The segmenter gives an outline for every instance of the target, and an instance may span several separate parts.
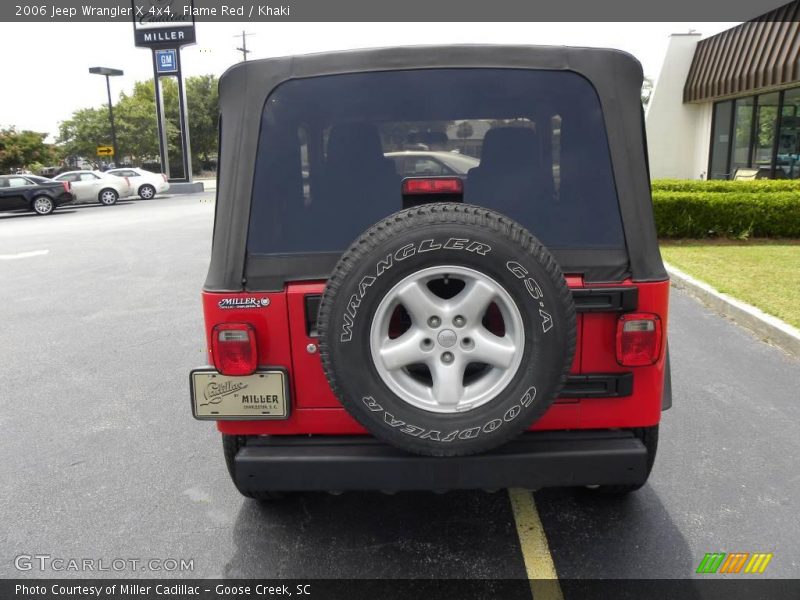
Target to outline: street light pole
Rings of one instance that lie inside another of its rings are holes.
[[[114,156],[114,162],[117,163],[120,159],[117,146],[116,133],[113,112],[113,107],[110,88],[110,76],[120,76],[124,74],[122,70],[104,67],[93,67],[89,69],[89,74],[95,74],[104,75],[106,79],[107,89],[108,105],[110,125],[111,129],[112,145]]]
[[[117,147],[117,143],[112,101],[110,87],[110,76],[107,74],[105,75],[107,86],[108,106],[112,140],[112,146],[114,154],[114,163],[117,164],[119,160],[119,156]]]

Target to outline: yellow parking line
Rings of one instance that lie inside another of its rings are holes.
[[[531,585],[532,594],[535,600],[563,600],[563,597],[545,533],[537,511],[532,493],[526,490],[518,489],[509,489],[508,491],[527,575]]]

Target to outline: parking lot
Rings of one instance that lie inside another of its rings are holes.
[[[13,563],[16,555],[41,553],[62,557],[193,559],[193,571],[111,573],[116,576],[348,578],[526,578],[550,559],[559,578],[684,578],[692,575],[706,552],[773,552],[769,577],[797,577],[800,558],[796,519],[800,509],[800,475],[797,471],[800,363],[677,291],[672,293],[670,330],[674,407],[664,415],[658,458],[648,486],[625,499],[598,497],[583,490],[543,490],[533,493],[534,504],[512,505],[508,492],[396,493],[305,494],[268,506],[240,497],[229,481],[215,427],[192,419],[188,400],[188,371],[205,362],[200,294],[209,255],[214,208],[213,193],[197,194],[61,209],[47,218],[25,213],[0,213],[0,286],[2,369],[0,416],[2,461],[0,467],[0,515],[5,533],[0,560],[0,577],[85,576],[80,573],[19,572]],[[540,555],[535,535],[541,523],[551,555]]]

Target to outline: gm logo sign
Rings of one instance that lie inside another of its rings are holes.
[[[756,574],[762,574],[766,569],[773,556],[773,553],[706,553],[696,571],[699,574],[737,574],[741,573]]]
[[[155,53],[156,67],[157,73],[166,73],[177,72],[177,50],[173,49],[167,50],[156,50]]]

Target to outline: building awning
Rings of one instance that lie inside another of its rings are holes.
[[[796,0],[759,17],[699,42],[685,84],[683,98],[684,102],[701,102],[729,96],[742,95],[763,89],[776,88],[800,81],[800,0]]]

